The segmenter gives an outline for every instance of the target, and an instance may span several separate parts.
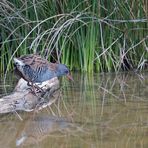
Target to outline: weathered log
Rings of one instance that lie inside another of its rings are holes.
[[[43,84],[34,84],[34,88],[36,88],[33,90],[32,86],[28,86],[27,83],[24,79],[20,79],[17,84],[13,92],[10,94],[1,98],[0,99],[0,113],[4,113],[15,112],[18,110],[28,111],[26,112],[32,111],[36,109],[39,110],[49,105],[50,105],[59,98],[59,90],[58,92],[59,86],[59,82],[58,78],[55,78],[51,79],[42,83]],[[34,90],[38,90],[37,92],[35,91],[34,93]]]

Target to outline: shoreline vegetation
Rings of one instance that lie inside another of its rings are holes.
[[[64,0],[12,0],[2,0],[0,3],[0,72],[6,72],[13,69],[13,64],[12,59],[21,55],[36,53],[41,55],[52,62],[59,62],[67,65],[71,70],[86,71],[90,73],[93,72],[109,72],[113,71],[117,72],[123,70],[145,70],[148,66],[148,4],[147,0],[140,0],[136,1],[128,0],[116,0],[112,1],[102,0],[86,0],[82,1],[74,0],[72,1]]]

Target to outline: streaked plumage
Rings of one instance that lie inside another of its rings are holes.
[[[18,58],[14,58],[14,65],[15,63],[17,73],[23,78],[27,81],[29,82],[36,83],[42,83],[42,82],[50,79],[54,77],[59,77],[65,75],[70,79],[72,79],[70,75],[69,74],[69,70],[66,65],[62,64],[52,63],[50,63],[45,59],[38,55],[32,54],[28,55],[22,56]]]

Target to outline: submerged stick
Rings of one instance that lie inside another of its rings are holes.
[[[58,78],[53,78],[49,80],[42,83],[43,84],[37,84],[39,83],[33,84],[39,88],[41,89],[37,92],[32,91],[32,87],[27,85],[27,83],[24,79],[20,79],[17,84],[13,92],[10,94],[1,98],[0,99],[0,113],[4,113],[15,112],[18,110],[21,110],[29,112],[35,110],[35,109],[39,110],[46,107],[47,106],[51,105],[54,102],[59,98],[59,90],[58,92],[59,86],[59,82]],[[44,91],[41,91],[42,90]]]

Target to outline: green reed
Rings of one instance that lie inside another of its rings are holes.
[[[27,0],[23,1],[15,0],[7,1],[1,1],[0,14],[1,12],[0,21],[0,33],[2,40],[0,50],[1,57],[0,58],[0,71],[9,70],[13,68],[12,59],[15,56],[32,53],[38,53],[54,62],[56,61],[64,63],[70,67],[70,69],[90,72],[97,71],[95,72],[110,71],[118,71],[122,69],[135,69],[142,70],[147,66],[148,52],[148,13],[147,2],[143,0],[135,1],[130,0],[126,1],[122,0],[108,1],[93,0],[89,1],[85,0],[81,2],[77,0],[71,1],[66,0],[62,1],[37,0]]]

